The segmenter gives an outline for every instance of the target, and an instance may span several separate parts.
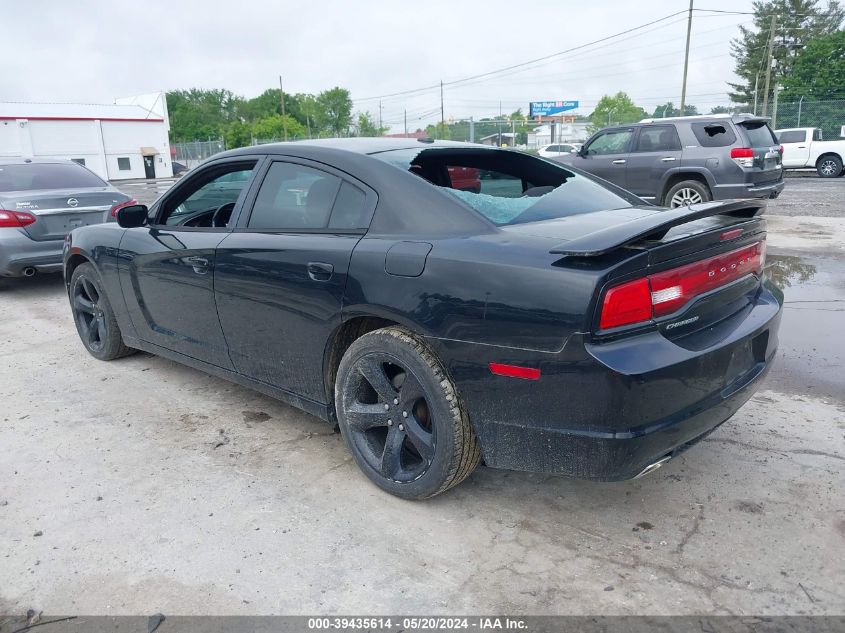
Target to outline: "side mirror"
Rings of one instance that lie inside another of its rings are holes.
[[[583,158],[587,156],[587,147],[586,145],[582,145],[577,151],[577,155]]]
[[[124,207],[117,210],[116,215],[117,222],[121,228],[134,228],[143,226],[147,223],[148,209],[145,205],[138,204]]]

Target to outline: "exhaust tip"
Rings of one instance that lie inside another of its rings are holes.
[[[36,270],[35,268],[30,266],[23,269],[23,275],[26,277],[31,277],[35,275],[36,274]]]
[[[654,472],[659,469],[662,465],[666,464],[672,457],[671,455],[667,455],[659,460],[650,464],[644,468],[641,472],[634,477],[634,479],[638,479]]]

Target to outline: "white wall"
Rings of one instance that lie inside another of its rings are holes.
[[[162,122],[114,121],[102,121],[101,124],[109,179],[145,178],[145,173],[141,151],[141,147],[154,147],[159,153],[154,157],[155,163],[156,177],[172,177],[172,169],[166,125]],[[131,171],[121,171],[118,167],[118,157],[129,157]]]
[[[77,159],[85,159],[85,165],[101,177],[109,180],[145,178],[145,173],[141,147],[154,147],[159,153],[154,157],[156,177],[172,177],[172,168],[166,123],[154,121],[31,120],[0,120],[0,155],[5,157]],[[129,157],[131,170],[126,171],[118,170],[118,157]]]

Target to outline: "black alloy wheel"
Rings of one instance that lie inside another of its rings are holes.
[[[91,355],[101,360],[111,360],[135,352],[123,344],[121,333],[96,271],[90,263],[85,263],[75,269],[72,276],[69,291],[71,306],[75,324],[82,343]]]
[[[335,404],[341,432],[358,465],[371,480],[384,490],[406,499],[422,499],[441,493],[466,478],[481,461],[480,447],[451,380],[440,362],[420,338],[399,327],[389,327],[365,334],[352,343],[341,360],[335,385]]]
[[[371,467],[387,479],[396,482],[411,482],[422,476],[428,469],[435,452],[436,436],[425,395],[419,380],[394,358],[382,353],[372,353],[358,359],[353,366],[353,372],[347,387],[353,396],[344,406],[345,419],[351,438]]]

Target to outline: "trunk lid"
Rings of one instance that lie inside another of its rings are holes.
[[[563,257],[558,263],[568,266],[607,266],[607,272],[597,286],[595,318],[588,326],[600,337],[627,336],[655,326],[665,337],[688,349],[704,349],[724,338],[749,314],[761,285],[761,268],[764,255],[766,223],[759,215],[766,203],[757,199],[709,203],[672,209],[644,206],[574,215],[550,221],[502,227],[506,230],[563,239],[549,252]],[[644,302],[635,320],[619,323],[603,318],[609,303],[624,314],[639,301]],[[611,296],[621,288],[616,300]]]
[[[81,189],[64,189],[10,192],[0,194],[0,207],[15,211],[26,211],[37,217],[36,221],[23,229],[34,241],[60,240],[74,228],[108,221],[111,208],[115,205],[129,200],[129,197],[106,187]]]

